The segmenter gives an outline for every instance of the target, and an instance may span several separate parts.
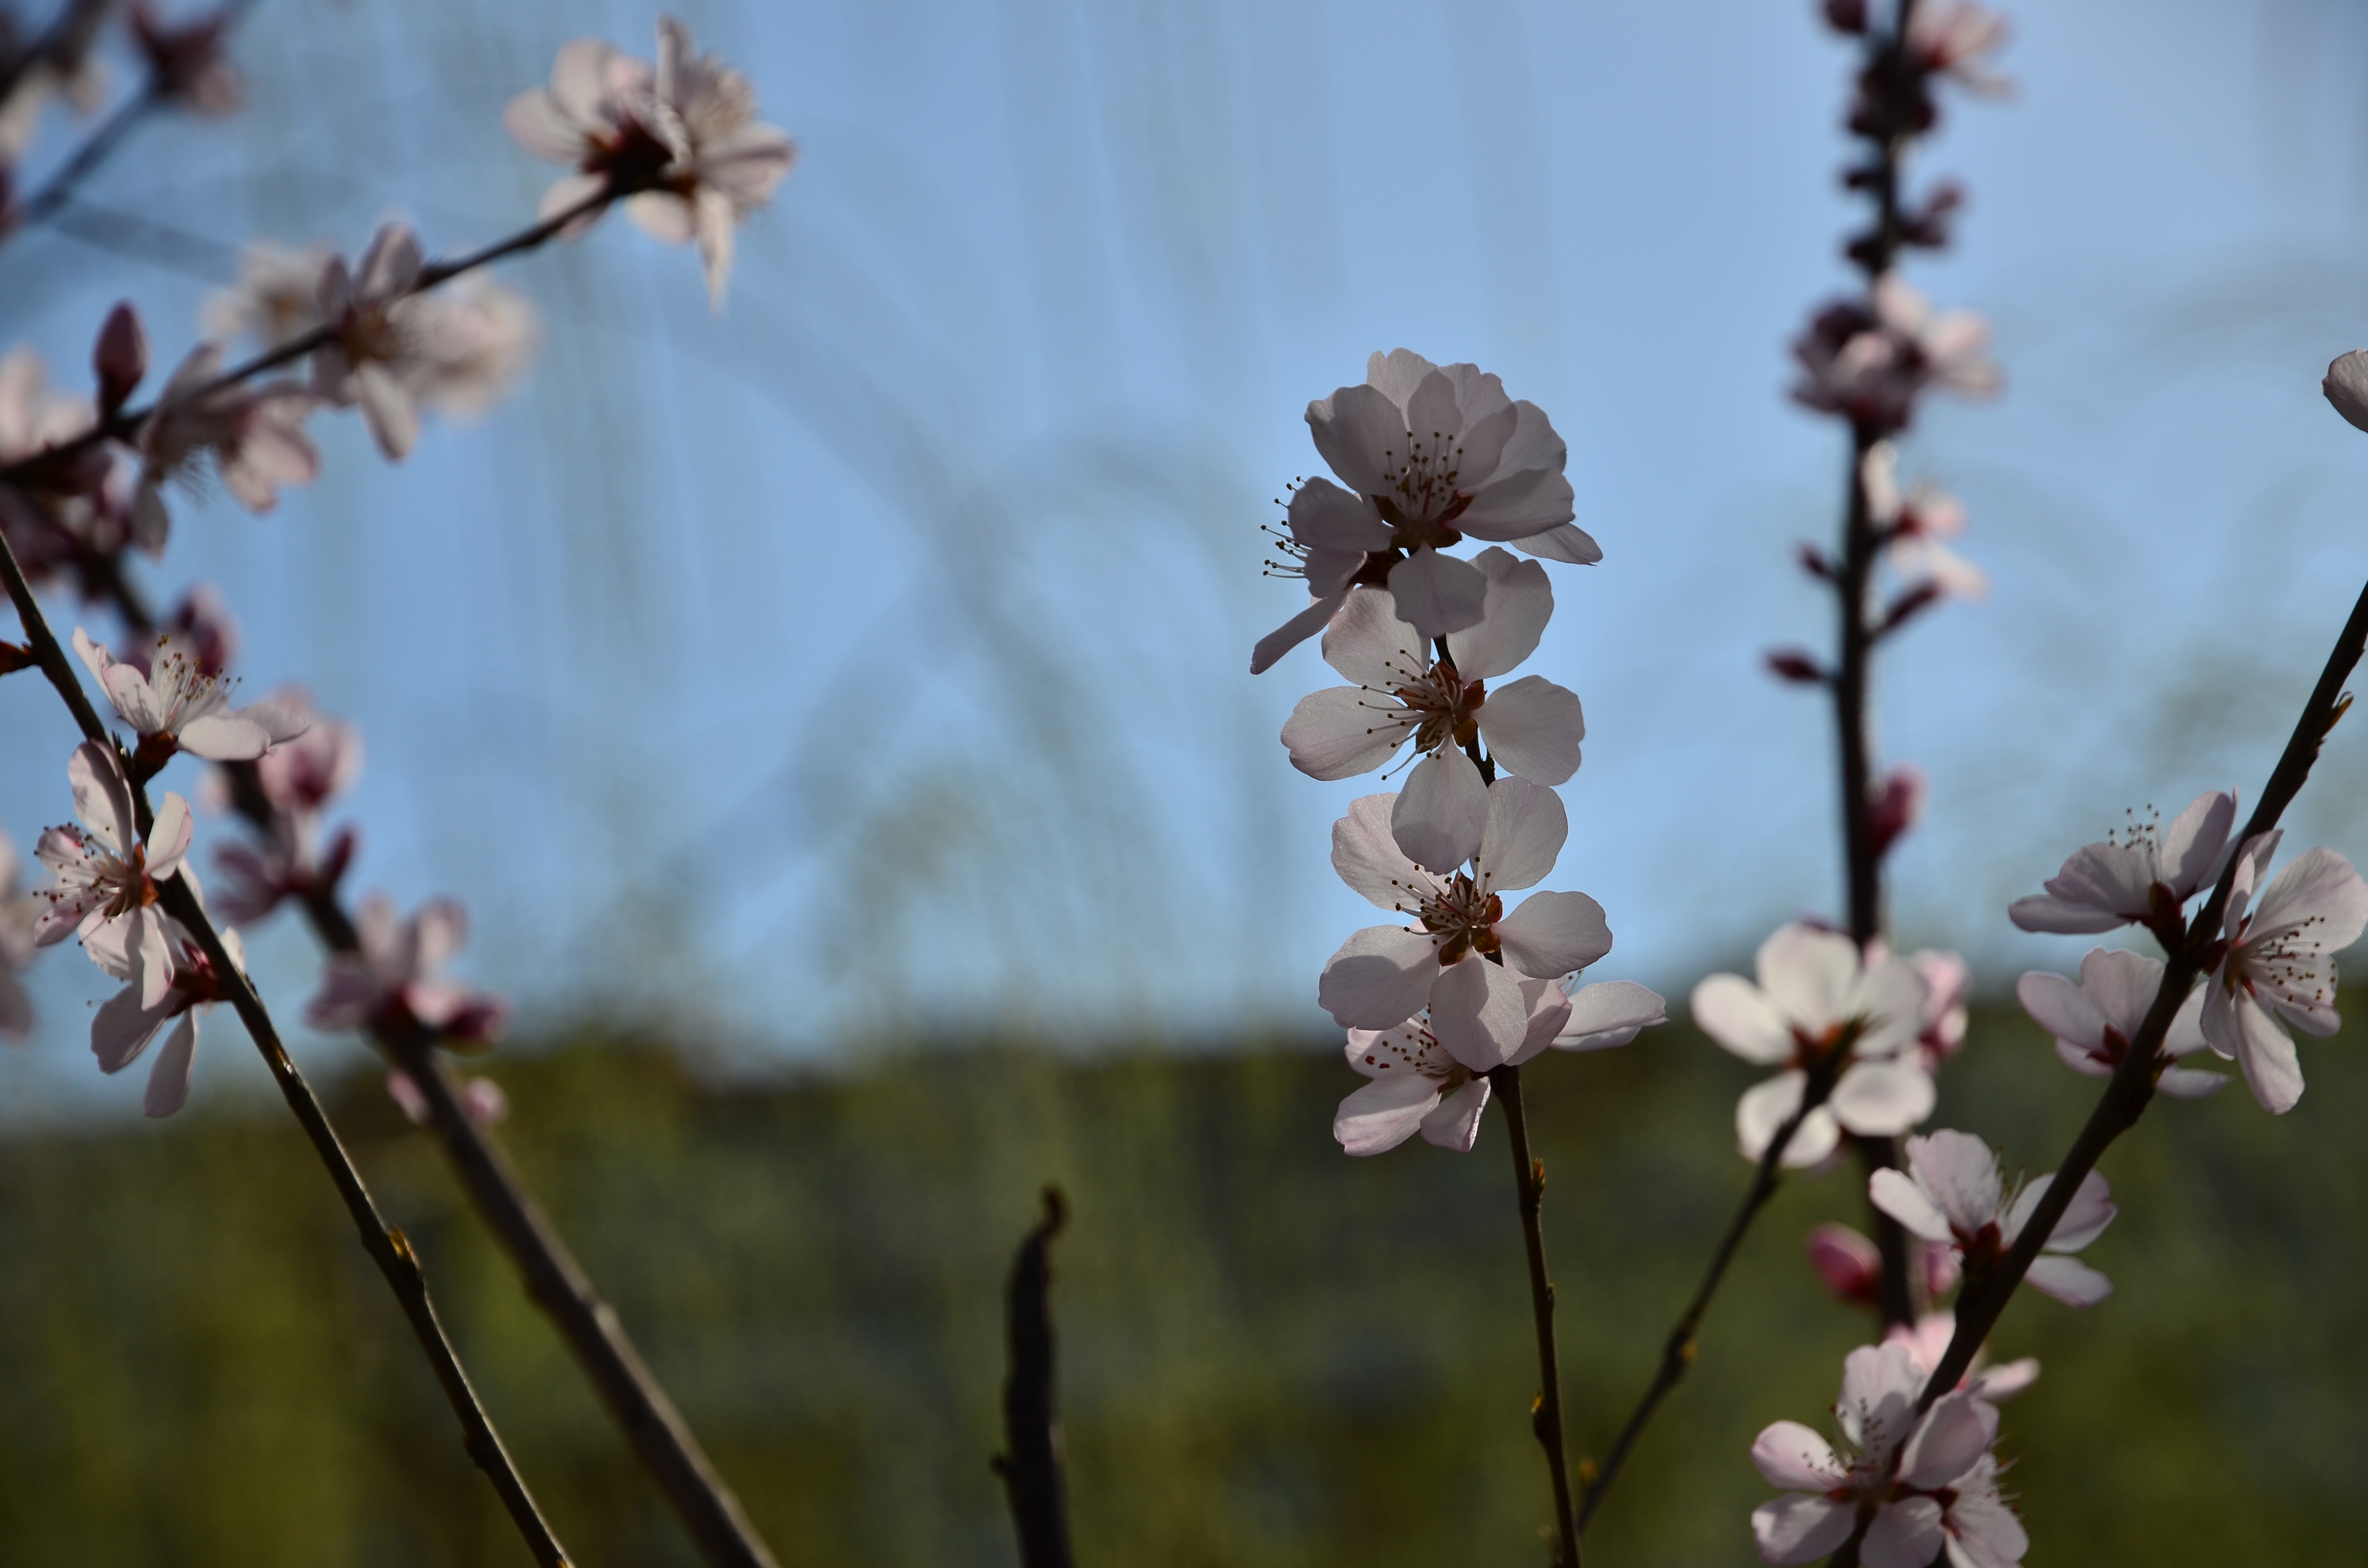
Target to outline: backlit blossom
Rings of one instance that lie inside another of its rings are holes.
[[[1826,307],[1792,347],[1801,375],[1793,387],[1793,399],[1811,408],[1844,416],[1862,429],[1877,435],[1896,434],[1909,425],[1917,398],[1930,387],[1985,397],[1998,390],[1999,375],[1987,356],[1988,328],[1979,316],[1963,310],[1935,313],[1918,292],[1888,273],[1874,285],[1871,301],[1847,301]]]
[[[359,730],[347,721],[321,714],[302,687],[283,687],[269,699],[277,709],[305,726],[302,733],[275,746],[254,765],[250,778],[268,813],[268,825],[257,824],[259,842],[232,841],[217,847],[215,903],[224,919],[234,925],[250,925],[268,915],[283,899],[336,885],[357,845],[350,826],[334,836],[324,851],[315,845],[319,820],[327,803],[351,788],[360,772],[363,751]],[[233,798],[239,785],[227,769],[209,774],[201,800],[217,809],[253,808],[256,802]]]
[[[2048,971],[2026,972],[2018,983],[2017,994],[2029,1016],[2054,1035],[2058,1056],[2075,1071],[2092,1077],[2110,1076],[2127,1053],[2157,996],[2164,971],[2163,964],[2142,954],[2098,948],[2083,958],[2078,985]],[[2166,1063],[2204,1051],[2207,1044],[2201,1025],[2203,993],[2192,992],[2169,1026],[2157,1060]],[[2156,1079],[2161,1093],[2192,1099],[2218,1092],[2230,1081],[2223,1074],[2165,1064]]]
[[[120,660],[76,628],[74,648],[106,692],[118,715],[141,736],[141,760],[159,764],[176,749],[215,761],[260,758],[274,744],[301,733],[306,720],[268,701],[233,710],[228,704],[233,682],[204,672],[199,661],[167,632],[158,632],[148,652],[147,669]]]
[[[1944,1130],[1906,1141],[1907,1171],[1878,1169],[1869,1177],[1870,1200],[1917,1236],[1953,1246],[1968,1277],[1983,1276],[2012,1247],[2054,1180],[2043,1175],[2009,1199],[1995,1154],[1978,1136]],[[2024,1278],[2031,1286],[2070,1305],[2086,1307],[2104,1299],[2113,1288],[2103,1275],[2071,1256],[2100,1234],[2116,1214],[2104,1176],[2089,1172]]]
[[[1994,1365],[1987,1364],[1984,1355],[1977,1352],[1969,1369],[1957,1386],[1996,1404],[2028,1389],[2038,1380],[2041,1369],[2036,1358],[2024,1358]],[[1954,1335],[1956,1324],[1954,1312],[1932,1312],[1920,1316],[1913,1327],[1895,1324],[1885,1333],[1885,1342],[1906,1345],[1919,1369],[1928,1376],[1939,1368]]]
[[[259,240],[245,246],[240,253],[234,284],[209,297],[201,311],[201,324],[208,336],[225,341],[246,335],[263,349],[274,348],[322,324],[319,298],[321,278],[337,253],[324,244],[294,248]]]
[[[222,345],[210,341],[199,344],[174,371],[137,440],[143,463],[133,507],[133,543],[152,554],[160,554],[169,533],[169,518],[162,494],[171,482],[194,483],[208,470],[246,508],[259,516],[273,509],[280,486],[309,483],[319,474],[319,455],[303,425],[318,400],[307,390],[290,381],[218,387],[222,359]]]
[[[2175,933],[2184,903],[2216,880],[2229,835],[2235,824],[2237,802],[2232,793],[2208,792],[2195,799],[2165,831],[2154,818],[2085,846],[2065,860],[2057,875],[2044,883],[2045,893],[2019,899],[2009,907],[2009,919],[2025,931],[2064,934],[2096,934],[2132,922]]]
[[[1806,1253],[1822,1283],[1837,1299],[1850,1304],[1876,1308],[1881,1305],[1883,1264],[1880,1250],[1873,1240],[1847,1225],[1826,1221],[1812,1228],[1805,1241]],[[1910,1244],[1910,1279],[1925,1299],[1938,1299],[1956,1285],[1961,1273],[1954,1250],[1948,1245],[1917,1241]]]
[[[1951,1568],[2013,1568],[2029,1548],[2021,1524],[1998,1496],[1993,1454],[1999,1419],[1995,1405],[1966,1390],[1945,1394],[1918,1420],[1914,1405],[1926,1377],[1906,1345],[1896,1342],[1855,1350],[1847,1358],[1836,1417],[1844,1441],[1840,1451],[1807,1426],[1787,1420],[1761,1431],[1750,1453],[1766,1482],[1787,1492],[1753,1510],[1752,1528],[1762,1560],[1778,1565],[1808,1563],[1836,1551],[1869,1515],[1858,1561],[1866,1568],[1930,1568],[1945,1554]]]
[[[660,17],[655,69],[597,40],[575,40],[560,50],[548,88],[532,89],[513,99],[504,113],[505,126],[529,153],[577,170],[552,185],[541,204],[547,219],[607,190],[623,194],[628,216],[653,236],[673,243],[697,241],[712,300],[720,304],[731,265],[734,226],[746,213],[767,203],[795,161],[795,143],[779,128],[757,121],[754,89],[742,73],[696,51],[688,27],[673,16]]]
[[[39,898],[20,889],[21,862],[15,846],[5,832],[0,832],[0,1037],[21,1039],[29,1033],[33,1018],[30,999],[20,977],[31,963],[36,949],[35,934],[43,905]]]
[[[93,533],[94,513],[106,500],[101,492],[115,464],[104,450],[95,450],[62,474],[44,475],[40,484],[0,483],[0,525],[28,576],[37,584],[81,556]],[[42,358],[33,348],[19,347],[0,357],[0,464],[15,464],[86,433],[95,420],[89,399],[51,388]]]
[[[442,977],[442,971],[465,941],[468,920],[457,900],[430,899],[408,920],[398,919],[391,902],[375,893],[363,901],[355,919],[361,951],[332,955],[320,991],[308,1006],[307,1021],[323,1030],[353,1030],[418,1026],[455,1042],[481,1042],[497,1036],[507,1019],[507,1006],[489,994]]]
[[[1347,1028],[1388,1029],[1429,1007],[1431,1033],[1452,1058],[1482,1073],[1510,1061],[1527,1039],[1531,1009],[1520,984],[1523,978],[1554,980],[1594,962],[1610,950],[1613,940],[1599,903],[1581,893],[1537,892],[1508,914],[1502,894],[1533,886],[1549,872],[1567,833],[1566,815],[1553,790],[1509,777],[1489,787],[1483,840],[1471,866],[1436,873],[1420,868],[1404,853],[1391,832],[1392,795],[1361,797],[1333,827],[1333,863],[1349,885],[1377,904],[1415,917],[1413,927],[1374,926],[1354,933],[1326,965],[1319,987],[1319,1002]]]
[[[1423,864],[1458,864],[1474,852],[1486,787],[1478,767],[1461,748],[1478,739],[1499,767],[1542,784],[1562,784],[1579,766],[1584,715],[1576,695],[1539,676],[1526,676],[1490,691],[1485,683],[1514,668],[1533,651],[1552,610],[1552,593],[1543,567],[1492,547],[1474,561],[1487,580],[1486,608],[1476,626],[1448,635],[1446,657],[1434,661],[1410,625],[1398,618],[1387,590],[1360,591],[1325,633],[1324,657],[1357,686],[1328,688],[1302,699],[1281,734],[1296,767],[1315,778],[1340,779],[1383,766],[1411,738],[1424,756],[1407,781],[1399,806],[1398,835],[1402,848]]]
[[[68,766],[80,826],[53,826],[43,833],[36,846],[36,857],[53,873],[53,884],[38,892],[47,905],[34,931],[37,943],[45,947],[78,934],[93,960],[105,971],[131,983],[143,1007],[163,1003],[173,978],[174,963],[155,883],[177,873],[194,831],[187,802],[178,793],[165,793],[144,845],[137,833],[131,786],[112,748],[87,741],[76,748]]]
[[[163,919],[173,960],[172,983],[165,996],[152,1003],[144,1002],[140,986],[129,986],[97,1010],[92,1025],[92,1050],[103,1072],[112,1074],[131,1065],[144,1052],[164,1023],[177,1018],[178,1023],[154,1061],[143,1098],[143,1114],[155,1119],[176,1113],[186,1103],[202,1017],[226,995],[220,977],[198,943],[178,922]],[[223,931],[220,937],[233,962],[243,967],[244,956],[235,932]]]
[[[1841,934],[1795,923],[1781,927],[1761,945],[1756,959],[1757,985],[1734,973],[1710,975],[1695,987],[1691,1004],[1696,1024],[1730,1052],[1756,1064],[1784,1070],[1745,1093],[1736,1110],[1738,1145],[1746,1158],[1757,1160],[1802,1105],[1812,1070],[1836,1074],[1826,1103],[1809,1109],[1781,1158],[1785,1166],[1815,1165],[1834,1153],[1842,1132],[1873,1136],[1900,1134],[1930,1115],[1935,1098],[1931,1079],[1916,1052],[1928,993],[1911,965],[1885,955],[1865,963],[1855,942]]]
[[[1883,440],[1871,446],[1861,468],[1870,519],[1884,543],[1885,563],[1901,582],[1912,586],[1927,585],[1944,597],[1978,599],[1987,594],[1989,581],[1981,569],[1948,546],[1965,531],[1965,510],[1957,498],[1925,483],[1903,493],[1896,477],[1896,455],[1892,442]]]
[[[2260,1105],[2279,1115],[2296,1104],[2305,1086],[2288,1023],[2317,1038],[2332,1036],[2338,1028],[2336,953],[2357,939],[2368,923],[2368,886],[2346,858],[2324,847],[2313,848],[2288,864],[2264,889],[2260,884],[2283,835],[2275,829],[2250,840],[2239,857],[2223,926],[2224,952],[2205,981],[2201,1032],[2216,1052],[2237,1061]]]
[[[1927,0],[1916,6],[1910,17],[1906,42],[1910,55],[1924,70],[1948,75],[1971,91],[1991,95],[2005,93],[2011,84],[1989,69],[1987,60],[2005,43],[2009,29],[2003,17],[1975,0]]]

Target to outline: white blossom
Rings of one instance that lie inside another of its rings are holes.
[[[353,1030],[416,1025],[452,1041],[484,1041],[500,1033],[507,1009],[497,998],[444,977],[442,971],[466,940],[466,912],[456,900],[430,899],[409,920],[399,920],[388,900],[375,893],[363,901],[355,921],[361,950],[333,955],[324,972],[321,989],[308,1006],[307,1022],[323,1030]]]
[[[1976,1135],[1943,1130],[1907,1140],[1907,1171],[1878,1169],[1869,1176],[1870,1200],[1918,1236],[1955,1248],[1968,1276],[1976,1276],[1995,1266],[2019,1237],[2054,1181],[2053,1175],[2040,1176],[2010,1197],[2004,1185],[1994,1152]],[[2103,1275],[2067,1255],[2082,1249],[2101,1233],[2116,1213],[2104,1176],[2091,1170],[2086,1176],[2024,1278],[2034,1288],[2073,1306],[2089,1306],[2110,1295],[2112,1286]]]
[[[276,744],[301,734],[308,720],[269,700],[234,710],[228,705],[233,682],[206,672],[199,660],[168,632],[158,632],[149,651],[146,668],[120,660],[79,628],[74,633],[74,648],[105,691],[120,718],[141,736],[143,754],[178,749],[216,762],[260,757]]]
[[[2026,972],[2018,983],[2017,994],[2027,1013],[2055,1037],[2058,1056],[2077,1072],[2093,1077],[2110,1076],[2128,1051],[2156,998],[2164,971],[2164,964],[2138,953],[2100,948],[2083,958],[2078,985],[2049,971]],[[2203,1051],[2208,1046],[2201,1026],[2203,992],[2191,993],[2169,1024],[2157,1061],[2168,1062]],[[2230,1081],[2223,1074],[2165,1064],[2157,1076],[2157,1088],[2173,1097],[2196,1098],[2218,1092]]]
[[[280,486],[308,483],[319,475],[319,454],[303,427],[317,401],[310,392],[290,381],[243,386],[219,386],[223,352],[219,342],[199,343],[175,370],[136,439],[143,462],[132,509],[132,543],[152,554],[161,554],[170,528],[162,493],[170,482],[193,482],[207,465],[227,491],[251,512],[261,515],[274,508]]]
[[[186,1103],[202,1018],[224,994],[222,982],[199,945],[179,923],[165,916],[162,921],[173,963],[172,983],[163,998],[145,1002],[140,986],[129,986],[97,1010],[92,1025],[92,1050],[103,1072],[112,1075],[139,1060],[165,1021],[180,1020],[154,1061],[143,1097],[143,1114],[154,1119],[172,1115]],[[243,969],[244,956],[236,932],[225,930],[219,935],[228,955]]]
[[[2220,1056],[2237,1059],[2259,1104],[2278,1115],[2297,1104],[2304,1086],[2296,1051],[2286,1024],[2324,1039],[2338,1029],[2336,953],[2357,939],[2368,924],[2368,886],[2345,857],[2324,847],[2313,848],[2288,864],[2264,890],[2260,884],[2283,835],[2275,829],[2251,839],[2239,856],[2223,926],[2224,953],[2206,980],[2200,1024],[2203,1035]]]
[[[2022,930],[2058,934],[2092,934],[2134,922],[2157,928],[2177,922],[2184,902],[2217,879],[2237,805],[2233,793],[2205,792],[2190,804],[2165,831],[2153,818],[2078,850],[2044,885],[2045,893],[2015,900],[2009,916]]]
[[[87,741],[75,749],[68,767],[80,824],[46,829],[36,846],[36,856],[53,873],[53,885],[38,892],[47,905],[34,931],[38,945],[48,946],[77,934],[101,971],[132,983],[143,1007],[163,1003],[172,982],[175,966],[155,884],[179,872],[194,830],[187,802],[178,793],[165,793],[144,845],[137,833],[131,786],[112,748]]]

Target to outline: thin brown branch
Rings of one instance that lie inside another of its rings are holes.
[[[1555,1562],[1563,1568],[1580,1568],[1582,1549],[1575,1512],[1565,1438],[1554,1327],[1554,1290],[1548,1278],[1542,1225],[1543,1161],[1532,1156],[1527,1131],[1520,1067],[1507,1064],[1489,1073],[1490,1087],[1503,1108],[1508,1126],[1526,1250],[1542,1385],[1533,1412],[1533,1429],[1548,1462],[1554,1494],[1557,1537]]]
[[[1057,1369],[1051,1306],[1052,1244],[1065,1223],[1065,1204],[1058,1188],[1048,1186],[1042,1193],[1043,1216],[1017,1250],[1007,1289],[1008,1374],[1003,1397],[1006,1450],[992,1460],[992,1468],[1003,1482],[1013,1517],[1023,1568],[1071,1568],[1073,1557],[1068,1529],[1061,1441],[1055,1396]]]

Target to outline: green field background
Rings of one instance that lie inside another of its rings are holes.
[[[701,1076],[657,1044],[583,1038],[493,1062],[518,1109],[502,1135],[788,1564],[1003,1564],[1015,1561],[994,1477],[1003,1272],[1046,1180],[1064,1187],[1075,1217],[1059,1252],[1058,1309],[1076,1543],[1084,1565],[1540,1564],[1547,1491],[1524,1415],[1535,1382],[1502,1121],[1465,1157],[1415,1144],[1372,1161],[1343,1158],[1327,1136],[1333,1103],[1360,1081],[1321,1050],[1060,1060],[1007,1044],[881,1057],[859,1071],[759,1087]],[[317,1167],[283,1116],[199,1108],[173,1121],[11,1138],[0,1151],[0,1560],[17,1566],[515,1564],[525,1561]],[[2273,1120],[2239,1088],[2204,1104],[2160,1101],[2106,1162],[2123,1217],[2087,1255],[2120,1289],[2087,1313],[2026,1293],[2002,1321],[1995,1348],[2046,1366],[2004,1422],[2035,1564],[2354,1562],[2368,1548],[2368,1063],[2342,1039],[2305,1048],[2310,1089],[2295,1114]],[[1730,1142],[1732,1099],[1753,1074],[1676,1026],[1616,1053],[1545,1062],[1530,1074],[1577,1451],[1603,1450],[1748,1174]],[[1827,1300],[1803,1260],[1802,1236],[1820,1218],[1860,1218],[1861,1187],[1848,1170],[1791,1181],[1755,1231],[1681,1387],[1590,1535],[1590,1568],[1755,1562],[1745,1520],[1766,1492],[1746,1458],[1754,1433],[1780,1416],[1819,1422],[1868,1320]],[[677,1530],[422,1138],[365,1082],[338,1104],[360,1162],[426,1257],[449,1324],[560,1537],[586,1568],[693,1562]],[[1932,1124],[1972,1128],[2034,1171],[2052,1167],[2094,1095],[2018,1017],[1981,1011]],[[208,1049],[244,1049],[225,1017]]]

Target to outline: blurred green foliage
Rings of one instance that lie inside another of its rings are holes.
[[[707,1082],[663,1050],[590,1039],[498,1066],[518,1109],[503,1136],[788,1564],[1005,1564],[1014,1558],[995,1479],[1003,1272],[1047,1179],[1066,1188],[1075,1215],[1057,1258],[1064,1402],[1079,1559],[1086,1564],[1539,1564],[1547,1492],[1524,1415],[1534,1386],[1521,1256],[1500,1121],[1468,1158],[1415,1144],[1370,1162],[1341,1158],[1326,1136],[1331,1105],[1359,1082],[1327,1052],[1062,1061],[1004,1047],[894,1057],[853,1074],[762,1088]],[[173,1121],[0,1142],[0,1562],[12,1565],[517,1563],[525,1560],[294,1129],[274,1115],[195,1112]],[[2268,1119],[2239,1088],[2205,1104],[2160,1102],[2106,1162],[2123,1216],[2088,1255],[2121,1289],[2086,1314],[2025,1293],[2000,1325],[1998,1353],[2040,1355],[2046,1375],[2005,1414],[2035,1563],[2352,1561],[2367,1523],[2367,1152],[2368,1067],[2343,1040],[2306,1048],[2311,1091],[2289,1119]],[[1530,1074],[1577,1451],[1606,1446],[1748,1174],[1728,1136],[1732,1100],[1751,1073],[1675,1027],[1619,1053],[1547,1061]],[[1705,1333],[1701,1357],[1597,1523],[1588,1561],[1598,1565],[1751,1563],[1746,1515],[1765,1494],[1745,1449],[1769,1419],[1820,1421],[1866,1319],[1825,1299],[1800,1251],[1814,1221],[1861,1216],[1851,1173],[1793,1180],[1763,1219]],[[361,1162],[427,1258],[448,1322],[560,1536],[586,1566],[691,1562],[681,1536],[420,1137],[364,1082],[339,1108]],[[2038,1171],[2060,1153],[2093,1096],[2019,1019],[1981,1013],[1934,1124],[1971,1127]]]

